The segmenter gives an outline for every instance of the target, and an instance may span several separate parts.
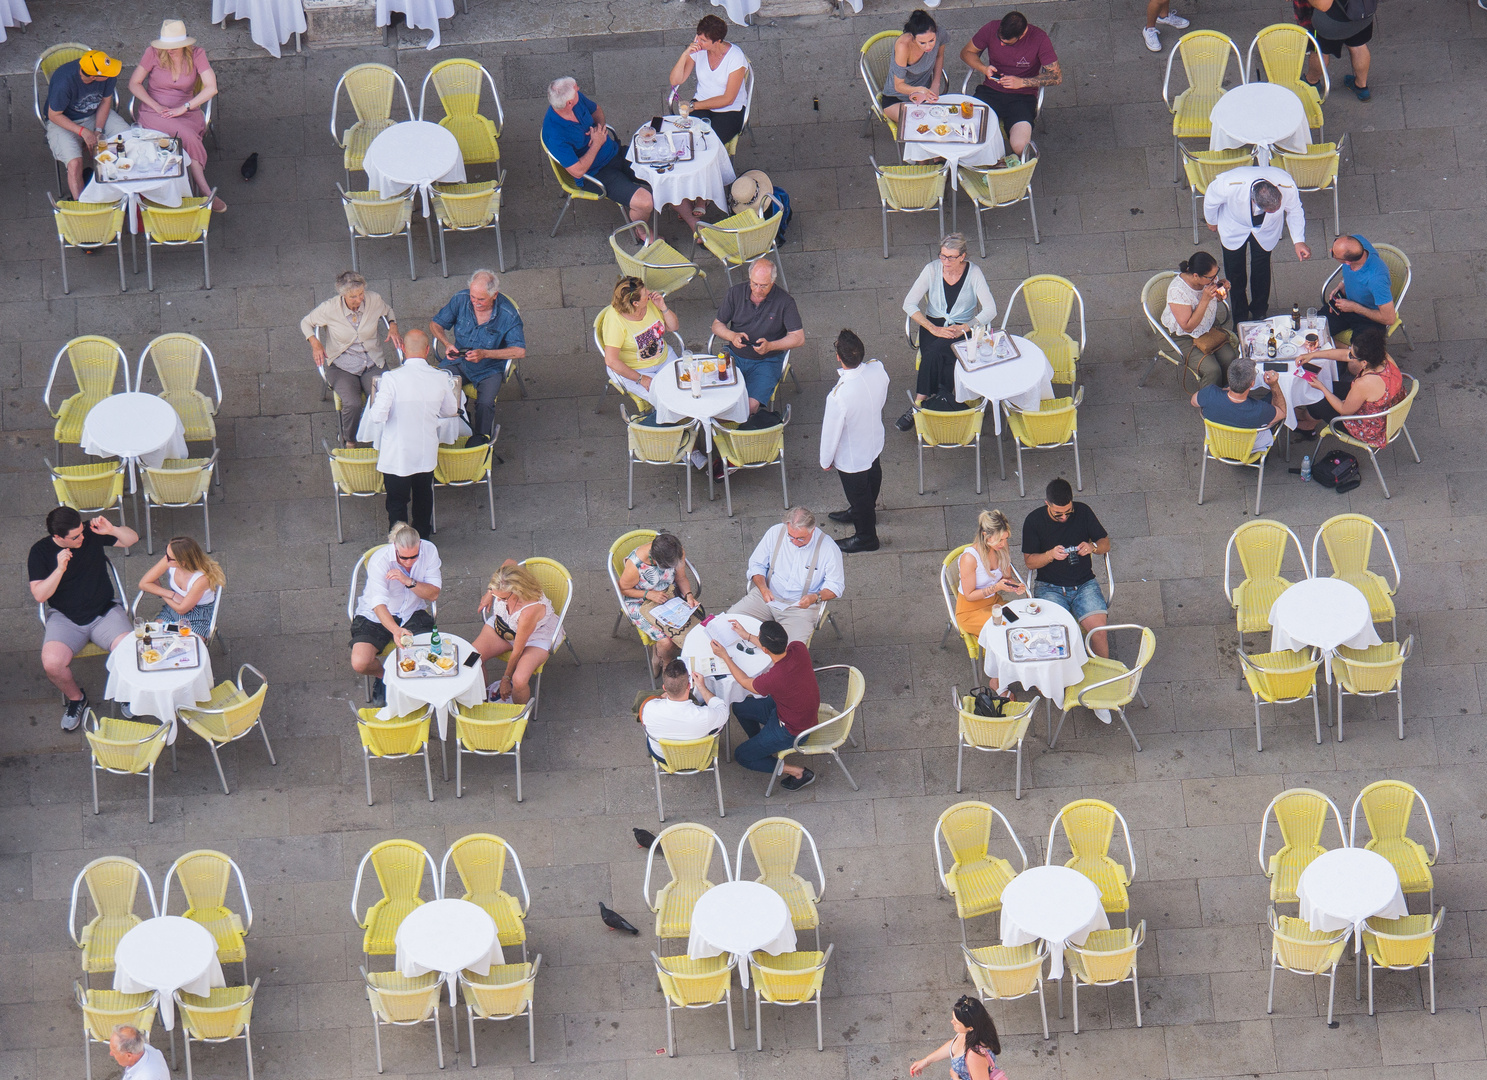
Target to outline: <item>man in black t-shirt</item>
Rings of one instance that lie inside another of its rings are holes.
[[[1108,603],[1093,572],[1093,557],[1110,551],[1109,536],[1093,512],[1086,504],[1074,502],[1072,489],[1066,479],[1056,478],[1048,484],[1045,493],[1045,507],[1033,511],[1024,522],[1022,550],[1027,569],[1038,572],[1034,592],[1035,599],[1051,601],[1071,612],[1086,633],[1107,623]],[[1106,635],[1102,632],[1091,639],[1090,644],[1097,656],[1109,656]]]
[[[48,536],[32,545],[27,559],[32,598],[48,606],[41,660],[48,677],[64,695],[66,706],[60,725],[65,732],[78,729],[88,704],[87,696],[75,681],[70,667],[71,659],[91,641],[108,652],[132,630],[132,622],[115,592],[108,568],[107,547],[132,545],[140,539],[135,531],[124,526],[116,526],[100,515],[85,525],[78,511],[61,505],[47,515]]]

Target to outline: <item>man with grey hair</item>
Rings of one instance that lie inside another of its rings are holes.
[[[824,605],[844,593],[844,574],[842,554],[836,542],[817,526],[813,512],[799,505],[787,512],[782,522],[766,531],[748,560],[749,591],[728,612],[733,615],[747,615],[763,621],[775,620],[783,626],[790,641],[807,642],[824,614]]]
[[[1281,238],[1283,224],[1288,227],[1299,260],[1309,259],[1312,253],[1305,241],[1305,214],[1295,182],[1283,169],[1267,166],[1242,166],[1219,174],[1210,182],[1204,197],[1204,216],[1210,230],[1218,233],[1224,252],[1224,271],[1233,289],[1229,299],[1235,323],[1266,318],[1271,284],[1271,254]],[[1249,274],[1245,264],[1246,249],[1249,253]]]
[[[1229,364],[1227,389],[1216,384],[1201,387],[1191,398],[1191,404],[1200,409],[1204,420],[1230,427],[1256,430],[1253,450],[1262,450],[1273,444],[1275,427],[1286,418],[1287,406],[1277,372],[1267,371],[1263,380],[1269,389],[1252,390],[1256,374],[1255,361],[1241,355]]]
[[[549,107],[543,119],[541,138],[548,153],[576,180],[588,190],[597,190],[585,181],[589,177],[602,184],[607,197],[627,210],[630,221],[647,222],[654,206],[650,189],[636,177],[617,140],[606,128],[604,110],[580,91],[574,78],[564,77],[553,81],[548,88]],[[650,241],[648,225],[635,230],[642,244]]]
[[[109,1044],[109,1054],[124,1070],[122,1080],[171,1080],[170,1069],[161,1051],[149,1044],[142,1032],[130,1025],[115,1025]]]
[[[494,404],[504,381],[509,361],[522,359],[526,356],[523,324],[515,304],[499,291],[499,278],[493,270],[481,268],[471,275],[466,289],[456,293],[433,318],[429,325],[430,333],[444,346],[445,354],[441,367],[475,388],[475,414],[468,446],[478,446],[490,441],[494,418]]]
[[[385,365],[385,358],[379,338],[379,320],[387,319],[388,329],[386,340],[401,350],[402,344],[393,310],[379,294],[366,291],[366,278],[354,271],[346,271],[336,277],[337,296],[322,302],[300,321],[300,329],[309,342],[313,359],[327,384],[339,400],[341,437],[346,447],[354,446],[365,399],[372,395],[376,379]],[[323,326],[327,339],[323,343],[316,331]]]
[[[355,608],[351,628],[351,660],[354,671],[374,677],[373,702],[385,704],[385,687],[382,680],[381,651],[396,641],[401,645],[406,637],[430,632],[435,624],[428,606],[437,600],[442,588],[442,563],[436,547],[405,522],[399,521],[390,529],[387,545],[374,550],[365,563],[366,581]]]
[[[785,290],[775,286],[779,268],[770,259],[760,258],[749,267],[748,281],[729,287],[712,326],[712,333],[725,343],[725,349],[734,359],[745,381],[751,415],[770,401],[783,372],[783,367],[788,351],[804,344],[803,324],[795,301]]]

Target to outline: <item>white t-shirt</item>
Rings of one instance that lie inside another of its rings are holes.
[[[1198,324],[1190,331],[1183,330],[1178,323],[1170,305],[1176,303],[1195,308],[1202,301],[1202,291],[1193,289],[1179,273],[1171,281],[1167,294],[1167,303],[1162,310],[1161,321],[1168,330],[1176,336],[1185,336],[1198,337],[1212,328],[1218,312],[1218,300],[1211,301]]]
[[[124,1070],[121,1080],[171,1080],[170,1070],[161,1051],[147,1043],[143,1055],[135,1064]]]
[[[695,98],[700,101],[726,94],[729,78],[733,72],[749,67],[743,52],[737,45],[730,45],[716,69],[712,69],[710,58],[705,52],[693,56],[696,78]],[[747,75],[733,103],[713,110],[718,112],[743,110],[748,101]]]
[[[675,701],[663,697],[647,700],[642,707],[640,717],[654,753],[659,756],[662,750],[656,739],[683,741],[699,739],[722,729],[728,719],[728,705],[721,697],[713,696],[704,707],[689,700]]]

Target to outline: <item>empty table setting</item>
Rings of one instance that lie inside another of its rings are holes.
[[[645,133],[654,131],[650,124],[641,127],[630,141],[626,154],[636,176],[650,186],[655,207],[675,206],[685,199],[705,199],[728,212],[727,186],[737,178],[725,145],[704,119],[687,117],[688,128],[678,127],[679,116],[665,116],[660,131],[648,141]]]
[[[952,189],[958,188],[957,165],[987,167],[1000,161],[1007,155],[999,120],[990,107],[976,98],[961,94],[944,94],[935,103],[922,105],[906,104],[900,131],[903,138],[902,160],[907,164],[943,159],[950,165],[949,182]],[[971,116],[965,116],[964,104],[970,106]]]
[[[691,959],[706,959],[726,952],[738,957],[738,969],[743,988],[749,987],[749,957],[755,950],[774,955],[795,951],[797,940],[788,906],[778,892],[759,882],[729,881],[717,885],[701,894],[693,908],[687,954]]]
[[[281,46],[297,35],[305,33],[307,26],[302,0],[213,0],[211,21],[225,25],[228,16],[249,20],[250,34],[252,41],[276,58],[281,58]],[[295,50],[299,51],[298,39]]]
[[[1043,940],[1048,943],[1049,979],[1060,980],[1064,971],[1064,948],[1067,943],[1083,944],[1091,932],[1110,928],[1102,905],[1100,889],[1086,876],[1069,867],[1046,865],[1027,868],[1004,887],[1001,897],[1000,933],[1003,945],[1018,946]]]
[[[448,984],[451,1008],[455,1005],[456,986],[459,973],[467,969],[486,976],[492,965],[504,964],[504,955],[497,938],[497,929],[491,916],[477,904],[461,899],[437,899],[413,909],[399,924],[395,937],[395,967],[403,976],[411,978],[431,972],[439,972]]]
[[[1292,585],[1279,596],[1270,609],[1269,620],[1272,627],[1271,651],[1296,650],[1311,646],[1318,648],[1326,659],[1327,679],[1331,680],[1331,658],[1339,646],[1361,649],[1382,643],[1372,624],[1369,602],[1361,590],[1346,581],[1329,577],[1304,579]]]
[[[411,28],[432,30],[432,34],[425,47],[428,51],[438,48],[442,42],[439,20],[455,18],[454,0],[376,0],[376,26],[385,27],[390,24],[392,13],[403,13],[406,25]]]
[[[1277,148],[1297,153],[1306,153],[1310,138],[1310,129],[1304,105],[1296,94],[1288,88],[1267,82],[1253,82],[1234,87],[1220,97],[1211,110],[1210,150],[1222,150],[1254,145],[1259,165],[1266,166]]]
[[[424,121],[406,121],[393,125],[376,136],[368,147],[363,162],[369,190],[375,191],[384,199],[400,195],[410,187],[417,187],[422,194],[422,208],[425,218],[430,214],[429,195],[433,183],[463,183],[467,176],[456,135],[437,124]]]
[[[1027,338],[997,333],[998,337],[1005,336],[1016,349],[1017,355],[1011,359],[997,359],[994,345],[989,344],[973,356],[969,339],[954,343],[957,360],[954,372],[956,400],[963,403],[982,397],[988,400],[995,433],[999,436],[1002,429],[1000,402],[1006,400],[1023,409],[1037,410],[1041,401],[1053,397],[1052,382],[1054,371],[1042,350]]]
[[[212,989],[226,986],[218,956],[216,940],[205,926],[183,917],[166,915],[145,920],[125,933],[116,945],[113,989],[122,993],[158,992],[158,1005],[161,1021],[167,1029],[173,1029],[175,1023],[173,994],[177,990],[203,997]]]
[[[84,421],[80,441],[82,452],[95,457],[118,457],[128,465],[131,494],[137,490],[136,470],[139,464],[154,468],[160,468],[166,459],[187,457],[184,426],[178,413],[164,398],[149,393],[130,392],[109,396],[92,407]]]
[[[1326,851],[1311,862],[1300,875],[1297,885],[1298,914],[1314,932],[1334,932],[1349,928],[1355,940],[1355,955],[1361,952],[1364,922],[1377,915],[1387,919],[1399,918],[1409,913],[1397,871],[1387,858],[1375,852],[1356,847],[1344,847]]]

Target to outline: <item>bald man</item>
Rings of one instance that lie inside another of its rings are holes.
[[[110,1056],[124,1069],[122,1080],[171,1080],[170,1070],[162,1052],[150,1045],[139,1030],[130,1025],[117,1025],[113,1030],[109,1045]]]
[[[385,424],[379,447],[377,467],[384,477],[389,528],[406,521],[425,539],[431,535],[433,473],[437,462],[439,442],[438,419],[457,414],[456,382],[450,375],[428,364],[430,338],[423,330],[410,330],[404,337],[405,359],[401,367],[383,374],[378,382],[376,393],[366,412],[373,421]]]

